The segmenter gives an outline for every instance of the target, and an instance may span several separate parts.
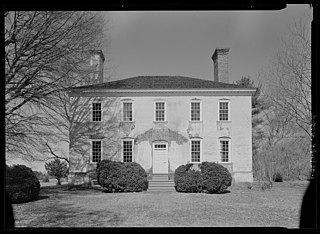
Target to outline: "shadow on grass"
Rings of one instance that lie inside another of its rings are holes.
[[[226,190],[220,193],[217,194],[226,194],[232,192],[230,190]]]
[[[47,199],[51,197],[48,196],[40,195],[34,200],[32,201],[37,201]]]

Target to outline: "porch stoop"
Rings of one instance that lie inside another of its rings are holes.
[[[153,174],[152,177],[151,181],[150,179],[149,182],[148,191],[176,191],[174,185],[175,187],[175,185],[173,180],[169,180],[168,174]]]

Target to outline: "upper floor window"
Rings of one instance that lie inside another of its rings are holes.
[[[96,163],[101,161],[102,148],[102,144],[101,140],[95,140],[91,142],[91,162]]]
[[[155,121],[165,121],[165,102],[155,102]]]
[[[101,102],[96,102],[92,103],[92,121],[96,122],[100,122],[102,119],[102,115]]]
[[[133,103],[131,102],[123,102],[123,121],[133,121]]]
[[[219,120],[229,120],[229,102],[227,101],[220,101],[219,104]]]
[[[132,162],[133,160],[133,140],[123,140],[122,143],[122,148],[123,162]]]
[[[198,101],[192,101],[191,104],[191,121],[201,121],[201,103]]]
[[[191,163],[200,162],[201,148],[201,141],[199,140],[191,140]]]
[[[220,158],[221,162],[229,162],[229,152],[230,154],[229,146],[230,148],[229,140],[220,140]]]

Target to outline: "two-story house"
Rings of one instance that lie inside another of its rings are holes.
[[[106,158],[127,162],[134,161],[142,165],[149,175],[173,173],[178,166],[188,163],[200,163],[204,161],[216,162],[226,167],[232,174],[235,182],[252,182],[252,136],[251,113],[251,97],[256,90],[252,88],[242,88],[234,84],[229,84],[228,63],[228,57],[229,49],[216,49],[213,55],[214,76],[212,80],[208,80],[179,76],[140,76],[114,81],[78,87],[73,88],[69,93],[70,99],[77,103],[81,103],[82,122],[79,120],[70,134],[70,149],[69,153],[70,167],[69,171],[70,177],[74,181],[78,178],[86,179],[86,173],[95,168],[97,162]]]

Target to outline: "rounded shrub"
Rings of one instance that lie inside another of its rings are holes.
[[[203,162],[197,166],[196,168],[194,164],[188,164],[179,166],[175,171],[174,177],[174,181],[176,186],[176,190],[179,192],[195,192],[218,193],[222,193],[226,191],[227,187],[231,186],[232,178],[231,174],[226,168],[221,165],[211,162]]]
[[[97,175],[98,183],[108,192],[139,192],[147,190],[148,186],[147,175],[146,171],[143,169],[141,165],[135,162],[126,162],[126,163],[115,161],[107,160],[103,160],[98,163],[96,171],[97,171]]]
[[[231,186],[232,181],[232,177],[230,173],[226,168],[219,164],[212,162],[204,162],[200,164],[200,166],[202,177],[202,189],[204,192],[213,193],[222,193],[226,191],[227,187]]]
[[[6,190],[9,196],[12,203],[23,203],[34,200],[38,197],[40,190],[40,185],[39,181],[36,176],[30,168],[24,165],[15,165],[10,167],[6,166]]]
[[[190,168],[194,165],[192,164],[185,164],[187,165],[182,165],[180,166],[175,170],[174,179],[176,190],[180,192],[192,192],[194,193],[201,192],[201,173],[202,172],[193,170]]]

